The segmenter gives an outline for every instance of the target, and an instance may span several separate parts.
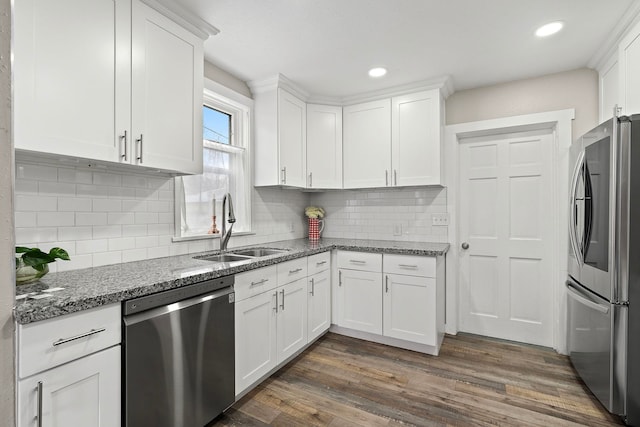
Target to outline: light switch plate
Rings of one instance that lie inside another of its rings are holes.
[[[448,226],[449,224],[449,214],[447,213],[434,213],[431,215],[432,219],[432,226]]]

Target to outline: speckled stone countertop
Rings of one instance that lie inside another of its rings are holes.
[[[217,253],[211,252],[176,256],[98,267],[49,274],[36,283],[17,287],[17,300],[13,315],[18,323],[25,324],[121,301],[166,290],[188,285],[210,279],[233,274],[335,249],[355,251],[431,256],[445,255],[449,248],[449,244],[343,239],[322,239],[317,242],[311,242],[307,239],[298,239],[250,246],[286,249],[287,251],[279,254],[253,259],[239,263],[217,263],[193,258],[199,256]],[[241,248],[233,248],[228,251],[233,251]],[[26,298],[20,295],[29,294]]]

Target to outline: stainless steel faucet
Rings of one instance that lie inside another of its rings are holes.
[[[226,251],[228,242],[231,236],[232,232],[233,225],[236,221],[234,213],[232,198],[230,193],[228,193],[223,197],[222,208],[222,226],[220,242],[220,251]],[[228,230],[226,228],[226,208],[227,198],[229,202],[229,216],[228,223],[231,224]]]

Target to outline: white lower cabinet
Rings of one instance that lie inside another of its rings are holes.
[[[121,391],[120,372],[121,355],[120,346],[116,346],[52,369],[43,372],[18,382],[18,396],[19,404],[18,427],[29,427],[38,425],[37,420],[40,413],[42,427],[57,426],[111,427],[120,426],[120,395]]]
[[[308,311],[307,334],[309,342],[316,339],[329,329],[331,322],[331,271],[328,269],[309,277],[308,284]]]
[[[393,274],[385,274],[385,289],[383,303],[384,320],[383,325],[383,335],[389,337],[435,346],[436,342],[436,293],[436,286],[435,279],[430,278]]]
[[[373,272],[343,269],[339,269],[339,281],[337,293],[337,299],[339,304],[337,308],[338,318],[335,322],[340,326],[360,331],[381,334],[383,321],[382,312],[382,277],[380,272]]]
[[[307,344],[307,278],[302,278],[278,288],[278,296],[279,300],[278,304],[277,321],[277,357],[278,363],[283,362]]]

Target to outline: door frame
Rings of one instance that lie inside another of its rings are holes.
[[[548,129],[552,135],[554,143],[552,157],[551,178],[553,193],[553,210],[558,214],[553,217],[553,250],[551,256],[551,265],[554,282],[552,319],[553,325],[553,348],[561,354],[566,354],[566,292],[563,287],[567,274],[567,261],[568,241],[567,236],[568,220],[569,168],[569,150],[572,140],[572,121],[575,117],[575,109],[561,110],[500,118],[445,126],[445,185],[447,189],[447,210],[449,214],[448,240],[452,246],[447,254],[446,273],[447,280],[446,305],[446,333],[457,335],[459,323],[459,273],[460,263],[459,212],[458,212],[460,188],[459,179],[459,141],[464,138]]]

